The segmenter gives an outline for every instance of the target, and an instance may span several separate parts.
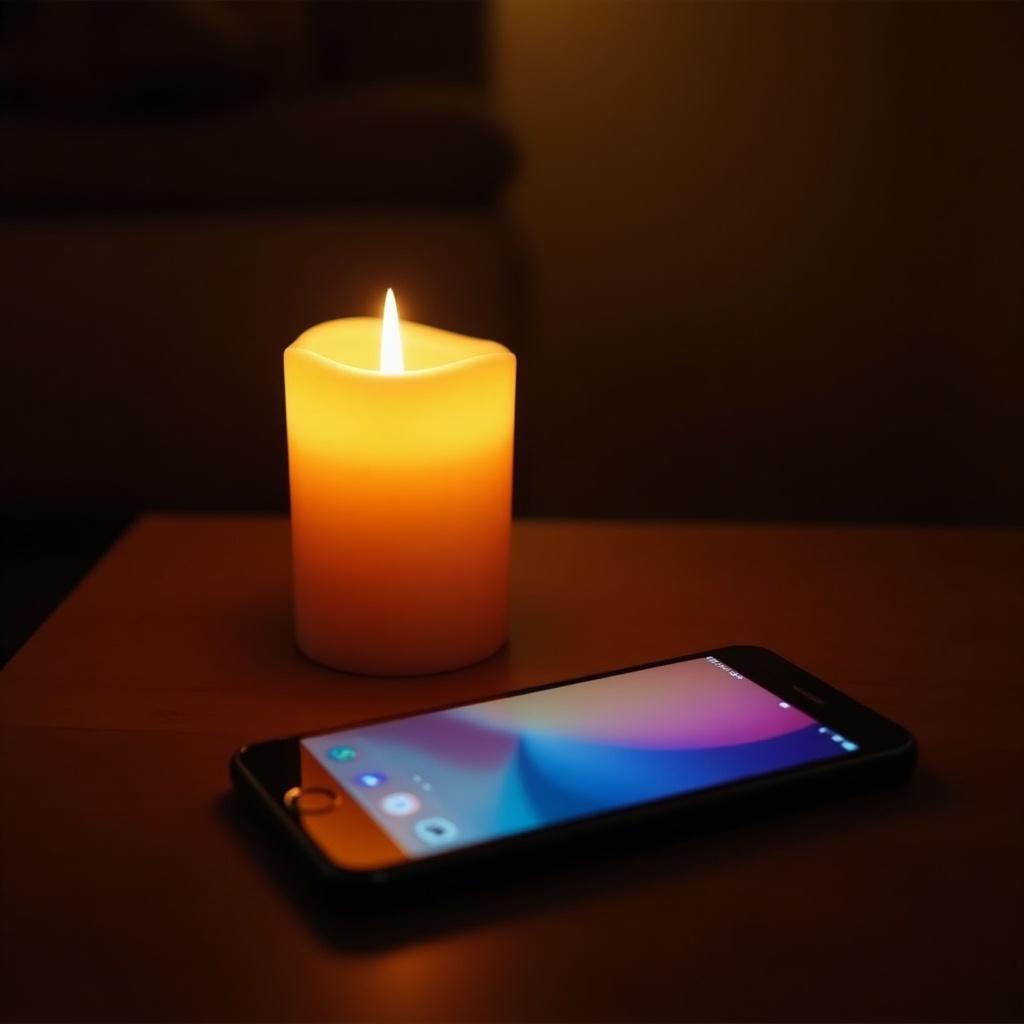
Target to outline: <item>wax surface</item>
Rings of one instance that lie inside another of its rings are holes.
[[[379,674],[416,674],[454,668],[484,658],[506,642],[507,594],[515,372],[515,357],[501,345],[407,322],[402,324],[406,372],[388,375],[378,371],[381,321],[373,318],[355,318],[324,323],[306,332],[284,352],[291,500],[296,633],[300,648],[311,658],[341,670]]]

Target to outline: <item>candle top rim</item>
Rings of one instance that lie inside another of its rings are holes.
[[[374,317],[350,317],[331,320],[309,327],[284,352],[302,353],[337,370],[368,378],[398,380],[455,371],[464,368],[466,364],[499,358],[516,358],[507,347],[496,341],[459,334],[413,321],[403,320],[401,324],[407,367],[400,373],[382,372],[376,362],[382,320]],[[338,352],[323,351],[325,336],[331,339],[333,348],[347,344],[357,351],[352,361],[338,357]],[[418,361],[427,365],[414,365]]]

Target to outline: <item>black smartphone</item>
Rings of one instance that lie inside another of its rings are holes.
[[[768,799],[811,787],[819,792],[905,777],[915,762],[916,743],[909,732],[766,649],[736,646],[542,686],[487,700],[344,726],[308,735],[255,743],[234,753],[230,774],[237,791],[270,816],[326,879],[350,893],[382,892],[392,883],[440,873],[456,878],[471,869],[495,870],[500,858],[581,840],[592,844],[613,829],[640,835],[645,824],[692,819],[709,810],[729,814],[747,797],[762,805]]]

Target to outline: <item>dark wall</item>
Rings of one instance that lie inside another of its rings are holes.
[[[528,243],[535,286],[533,347],[522,365],[524,504],[543,513],[858,520],[1024,521],[1022,377],[1024,362],[1024,4],[926,3],[687,4],[671,0],[517,3],[499,4],[499,84],[524,157],[513,205]]]
[[[236,81],[210,109],[174,105],[181,76],[168,32],[158,31],[161,78],[154,84],[151,62],[78,61],[78,83],[106,77],[86,108],[46,62],[11,65],[24,89],[7,93],[3,116],[4,304],[13,387],[4,408],[6,436],[16,438],[6,482],[22,518],[128,515],[147,507],[283,508],[285,475],[279,353],[310,322],[378,310],[385,285],[395,284],[404,314],[513,343],[521,359],[516,503],[523,514],[988,522],[1024,522],[1021,379],[1024,344],[1024,132],[1024,4],[686,3],[675,0],[499,0],[493,4],[206,5],[214,20],[178,29],[208,73]],[[90,37],[103,55],[110,20],[196,13],[193,5],[54,5],[53,10],[103,14]],[[157,118],[122,99],[140,75],[162,98]],[[267,55],[268,16],[289,28],[287,53]],[[520,161],[487,111],[491,81]],[[248,35],[231,34],[222,17],[262,11]],[[65,48],[78,45],[63,13],[51,26]],[[525,259],[509,243],[505,214],[516,223]],[[8,44],[27,22],[7,19]],[[402,84],[404,68],[430,85]],[[460,95],[435,94],[441,78]],[[519,299],[523,265],[531,298]]]

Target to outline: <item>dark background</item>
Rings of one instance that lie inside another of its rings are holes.
[[[522,515],[1021,524],[1024,520],[1021,379],[1024,338],[1024,132],[1024,4],[691,4],[666,0],[497,0],[491,3],[314,3],[6,4],[0,11],[0,182],[5,380],[4,532],[11,589],[3,641],[9,653],[130,518],[142,509],[284,510],[287,496],[280,352],[307,326],[334,317],[379,312],[386,286],[395,287],[403,317],[504,341],[519,355],[516,508]]]

